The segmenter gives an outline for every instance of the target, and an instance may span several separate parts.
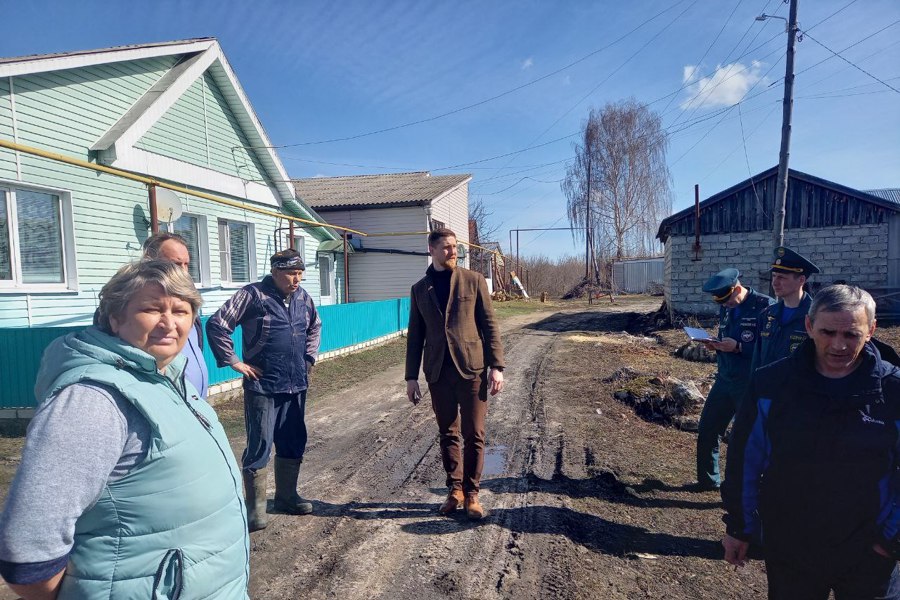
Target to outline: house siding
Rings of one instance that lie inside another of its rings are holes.
[[[253,152],[246,148],[251,146],[213,77],[207,72],[193,84],[136,144],[138,148],[198,166],[210,168],[221,173],[259,182],[267,179],[264,170]]]
[[[444,223],[457,234],[457,241],[469,243],[468,214],[468,182],[459,186],[432,203],[432,218]],[[467,256],[460,264],[465,267],[469,267],[468,252]]]
[[[350,255],[350,301],[358,302],[408,297],[410,286],[422,276],[429,263],[427,256],[379,253],[366,253],[364,249],[395,249],[404,251],[427,252],[426,234],[417,235],[374,237],[362,237],[363,250]],[[357,210],[318,210],[319,214],[330,223],[371,233],[404,232],[425,232],[427,225],[426,217],[422,207],[411,207]]]
[[[58,293],[0,290],[0,327],[80,325],[90,323],[100,289],[122,264],[140,257],[141,245],[149,234],[148,193],[144,184],[27,154],[20,154],[21,180],[16,169],[16,152],[0,148],[0,186],[34,186],[54,189],[71,195],[78,290]],[[89,149],[175,62],[172,56],[23,76],[12,77],[16,119],[15,124],[20,143],[87,160],[92,159]],[[218,217],[251,223],[254,227],[257,274],[260,278],[268,272],[268,258],[274,251],[274,229],[284,220],[181,194],[185,212],[206,217],[206,233],[209,244],[209,286],[201,289],[205,304],[202,314],[212,314],[239,286],[222,288],[219,252]],[[165,126],[155,132],[155,151],[184,160],[185,148],[196,149],[194,144],[200,135],[205,142],[206,133],[197,129],[198,118],[185,113],[197,109],[197,94],[188,94],[160,119]],[[227,172],[232,146],[248,145],[217,88],[207,90],[206,120],[210,133],[210,147],[220,154],[209,153],[212,168]],[[8,77],[0,80],[0,136],[13,140],[12,101]],[[315,253],[318,241],[306,232],[306,259],[311,268],[304,286],[314,298],[318,298],[319,287]],[[252,169],[239,171],[243,177],[263,178],[256,162],[246,158]],[[241,201],[245,199],[217,193],[222,198]],[[229,173],[238,174],[232,160]],[[181,130],[164,129],[177,123]],[[195,153],[205,161],[206,152]],[[209,86],[198,81],[201,89]]]

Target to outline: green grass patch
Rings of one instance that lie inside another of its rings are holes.
[[[558,310],[563,304],[553,301],[542,303],[538,300],[532,300],[528,301],[522,300],[513,300],[504,302],[494,302],[493,306],[496,316],[501,319],[525,314],[529,314],[537,312],[545,312]]]

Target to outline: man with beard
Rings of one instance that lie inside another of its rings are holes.
[[[424,370],[440,434],[440,447],[449,495],[438,511],[443,515],[451,514],[463,504],[469,519],[482,519],[485,512],[478,498],[480,479],[484,461],[485,425],[488,385],[492,396],[503,390],[503,349],[485,279],[481,274],[457,266],[457,242],[455,232],[440,227],[429,234],[428,244],[432,262],[423,278],[412,286],[405,373],[408,399],[415,405],[422,399],[418,379],[424,356]],[[465,444],[461,451],[460,432]]]

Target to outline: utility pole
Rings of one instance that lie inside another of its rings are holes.
[[[774,231],[774,240],[776,247],[782,246],[784,241],[784,225],[786,213],[786,202],[788,182],[788,169],[791,129],[793,97],[794,69],[794,60],[796,37],[798,29],[797,22],[798,0],[790,0],[790,9],[787,24],[787,31],[788,37],[786,59],[786,67],[784,84],[783,117],[781,141],[775,198],[776,205]],[[757,19],[765,21],[766,15],[762,15]]]
[[[586,231],[585,235],[586,239],[586,251],[585,264],[586,268],[585,275],[585,280],[589,280],[592,268],[591,263],[592,236],[591,217],[591,212],[590,208],[591,200],[591,157],[589,157],[587,168],[587,185],[586,208],[586,222],[585,220]]]

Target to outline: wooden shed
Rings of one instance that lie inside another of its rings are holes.
[[[665,245],[665,293],[668,304],[675,310],[696,313],[714,313],[717,309],[701,291],[702,284],[711,274],[728,267],[738,268],[742,274],[742,282],[755,288],[768,289],[768,276],[774,249],[776,166],[699,202],[699,211],[691,207],[662,220],[657,236]],[[839,280],[861,286],[878,295],[900,286],[900,203],[790,169],[785,220],[784,244],[803,254],[823,271],[810,280],[813,288]]]

